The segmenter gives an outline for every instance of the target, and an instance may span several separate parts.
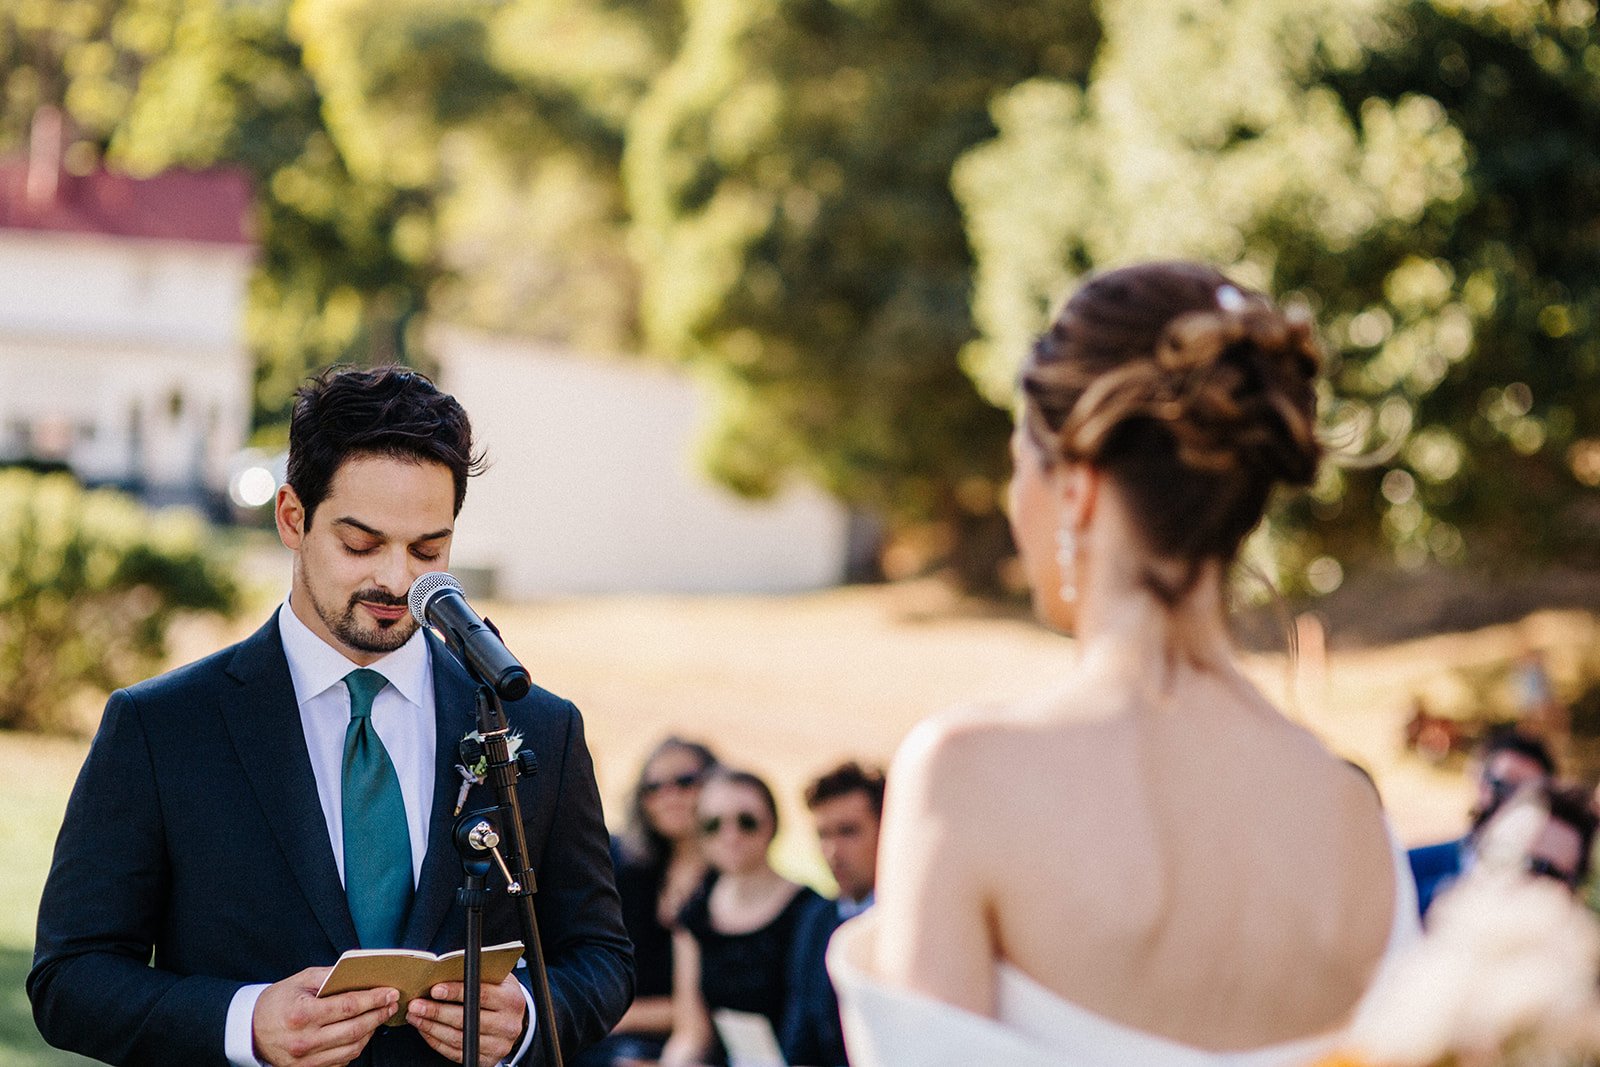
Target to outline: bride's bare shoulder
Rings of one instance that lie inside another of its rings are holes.
[[[1014,775],[1047,752],[1056,757],[1095,763],[1116,745],[1116,716],[1085,702],[1075,702],[1058,694],[1014,704],[954,709],[922,720],[907,736],[895,756],[889,777],[894,791],[917,800],[919,808],[942,803],[969,812],[976,798],[1009,795],[1003,784],[1014,781]]]

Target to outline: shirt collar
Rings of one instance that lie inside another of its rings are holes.
[[[311,630],[295,613],[286,599],[279,609],[279,629],[298,704],[303,705],[332,687],[341,683],[344,677],[359,666]],[[413,705],[428,707],[425,697],[431,690],[431,659],[425,638],[420,627],[406,643],[368,666],[384,676],[395,689]]]
[[[875,891],[870,891],[867,895],[859,900],[855,900],[841,896],[837,902],[837,911],[841,920],[847,920],[860,914],[872,907],[875,901]]]

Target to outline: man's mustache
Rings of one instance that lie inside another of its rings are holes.
[[[356,592],[351,598],[348,605],[352,608],[359,603],[369,603],[383,606],[408,607],[408,601],[405,596],[396,596],[377,589],[369,589]]]

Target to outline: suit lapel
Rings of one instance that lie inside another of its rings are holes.
[[[456,769],[459,743],[466,733],[476,728],[475,687],[468,675],[435,637],[428,632],[435,700],[436,741],[435,780],[429,823],[428,845],[410,915],[401,942],[404,947],[429,949],[454,900],[455,891],[463,882],[462,864],[452,839],[455,818],[453,813],[461,779]]]
[[[308,902],[336,952],[357,946],[357,936],[338,874],[299,717],[298,707],[275,615],[264,626],[239,646],[226,671],[238,687],[222,696],[223,718],[254,794]]]

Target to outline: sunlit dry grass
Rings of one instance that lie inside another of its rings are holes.
[[[1004,702],[1047,686],[1072,663],[1073,643],[1015,614],[970,609],[932,583],[855,587],[787,597],[618,596],[484,607],[540,684],[575,701],[583,711],[609,816],[620,817],[624,795],[643,755],[669,731],[707,740],[729,761],[768,776],[783,803],[789,831],[779,843],[783,865],[806,877],[823,878],[798,796],[809,777],[845,756],[886,763],[914,722],[941,709]],[[1556,651],[1600,644],[1600,621],[1580,612],[1543,612],[1517,624],[1331,654],[1325,670],[1309,656],[1291,670],[1284,654],[1247,655],[1246,667],[1263,689],[1340,753],[1363,764],[1379,782],[1402,840],[1420,841],[1457,832],[1468,800],[1457,769],[1438,770],[1401,751],[1399,740],[1413,694],[1447,689],[1454,668],[1509,658],[1527,640]],[[224,640],[213,626],[185,630],[174,652],[181,658],[199,654]]]
[[[824,886],[827,880],[798,798],[807,778],[846,756],[885,763],[916,720],[944,708],[999,703],[1045,687],[1072,663],[1073,644],[1017,615],[972,609],[954,601],[936,584],[849,588],[793,597],[614,597],[486,607],[540,684],[576,701],[583,710],[609,817],[620,818],[625,792],[643,755],[668,731],[708,740],[725,758],[766,775],[780,796],[787,825],[779,844],[780,867]],[[1447,689],[1453,668],[1508,658],[1527,640],[1560,656],[1600,645],[1600,618],[1577,612],[1544,612],[1516,624],[1331,655],[1325,671],[1310,657],[1291,675],[1284,655],[1249,655],[1246,667],[1266,692],[1343,754],[1367,766],[1379,783],[1401,837],[1409,843],[1444,837],[1458,831],[1468,800],[1458,769],[1438,770],[1401,751],[1400,735],[1413,693]],[[67,1063],[37,1048],[19,988],[51,844],[86,742],[0,734],[0,826],[10,860],[0,872],[0,941],[13,981],[0,1010],[1,1053],[29,1063]],[[174,635],[173,661],[184,662],[249,633],[260,621],[260,613],[229,627],[190,623]]]

